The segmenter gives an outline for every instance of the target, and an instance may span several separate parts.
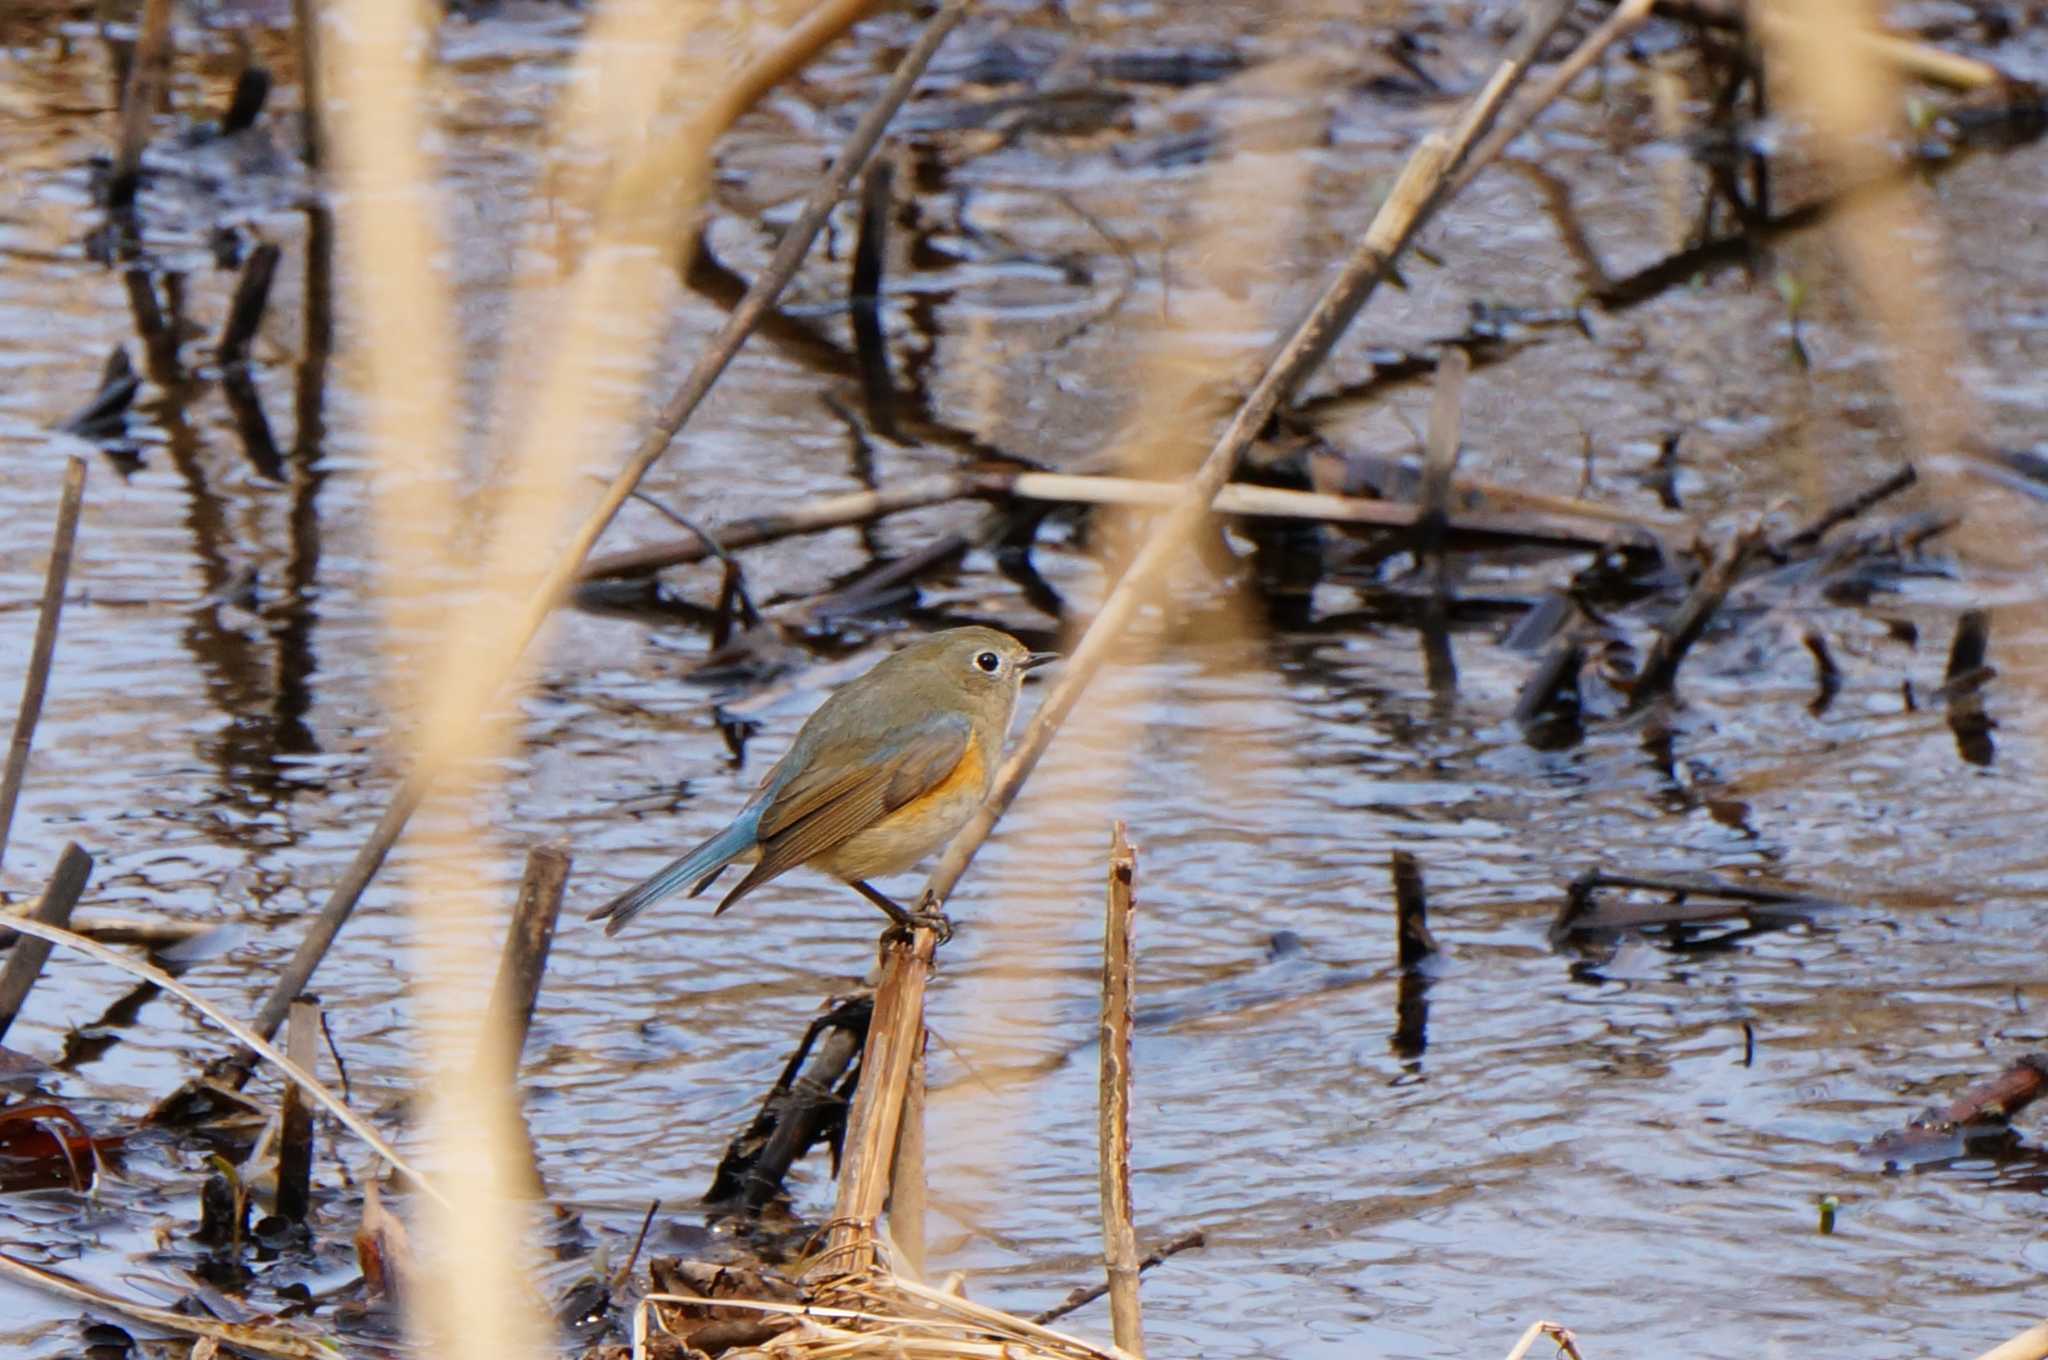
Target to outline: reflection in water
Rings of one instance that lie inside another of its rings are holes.
[[[1132,717],[1121,745],[1057,747],[970,878],[934,997],[933,1262],[1003,1305],[1050,1303],[1091,1271],[1101,840],[1117,815],[1142,843],[1134,1190],[1146,1239],[1200,1225],[1211,1242],[1147,1275],[1148,1322],[1170,1354],[1469,1354],[1444,1318],[1561,1316],[1608,1347],[1683,1335],[1708,1352],[1840,1347],[1845,1308],[1886,1319],[1869,1355],[1946,1353],[2014,1328],[2041,1261],[1989,1248],[1955,1272],[1957,1235],[2031,1241],[2042,1177],[2036,1138],[1890,1177],[1854,1149],[2007,1049],[2041,1046],[2040,876],[2025,836],[2045,811],[2014,697],[1978,682],[1901,718],[1900,682],[1940,669],[1938,645],[1987,586],[1947,564],[1843,600],[1787,587],[1691,659],[1679,703],[1619,722],[1611,683],[1590,673],[1569,740],[1532,747],[1512,717],[1536,653],[1499,644],[1506,625],[1567,584],[1574,561],[1477,563],[1439,615],[1380,547],[1273,520],[1230,527],[1162,630],[1183,639],[1155,664],[1109,676],[1088,703]],[[233,283],[165,186],[146,186],[133,216],[88,222],[95,125],[75,107],[106,57],[5,6],[0,162],[29,189],[0,219],[0,332],[22,377],[0,387],[0,524],[45,523],[51,445],[116,346],[131,345],[148,386],[107,448],[145,452],[127,483],[97,482],[7,889],[18,895],[68,836],[104,852],[106,901],[161,916],[250,921],[249,944],[187,974],[208,993],[250,1004],[388,794],[352,392],[334,365],[334,226],[324,206],[263,204],[236,234],[284,247],[267,339],[223,389],[184,344],[218,329]],[[1717,528],[1801,497],[1809,448],[1856,485],[1895,463],[1878,375],[1832,297],[1804,186],[1694,168],[1672,146],[1610,137],[1639,73],[1617,60],[1607,101],[1565,106],[1521,173],[1498,173],[1440,223],[1440,254],[1367,315],[1254,475],[1300,485],[1294,440],[1338,458],[1405,459],[1439,342],[1473,332],[1472,300],[1541,321],[1475,350],[1468,461],[1477,476],[1649,509],[1662,500]],[[892,369],[896,438],[863,405],[845,259],[816,262],[648,488],[707,524],[982,459],[1087,467],[1128,404],[1133,325],[1186,311],[1216,271],[1186,248],[1185,202],[1198,167],[1116,158],[1117,138],[1026,130],[997,143],[904,133],[877,327]],[[738,621],[738,604],[557,618],[499,833],[509,847],[565,836],[579,854],[574,901],[600,901],[753,788],[761,752],[780,753],[831,671],[923,626],[982,619],[1034,636],[1101,597],[1090,519],[1066,508],[965,505],[748,551],[746,585],[783,631],[761,652],[788,691],[699,670],[707,633]],[[693,1197],[817,1004],[868,966],[872,927],[800,877],[723,919],[683,912],[623,948],[571,927],[557,939],[524,1076],[548,1181],[590,1235],[625,1249],[649,1197]],[[539,163],[536,92],[553,89],[579,18],[512,8],[462,24],[446,61],[467,332],[488,347],[501,327],[511,232]],[[733,135],[711,233],[660,366],[678,372],[773,244],[773,210],[808,188],[836,113],[863,100],[894,19]],[[1282,259],[1304,286],[1338,253],[1430,110],[1347,86],[1275,96],[1231,83],[1126,92],[1146,132],[1219,146],[1217,126],[1317,100],[1316,233]],[[1592,865],[1797,878],[1856,905],[1767,933],[1737,927],[1680,949],[1631,933],[1593,959],[1551,952],[1542,935],[1567,879]],[[60,1092],[126,1120],[216,1050],[141,990],[68,967],[46,977],[9,1040],[64,1061]],[[1940,170],[2009,443],[2039,425],[2023,321],[2041,298],[2032,223],[2043,152],[2024,147]],[[409,1080],[403,932],[372,896],[318,979],[364,1102]],[[110,1272],[193,1225],[185,1145],[138,1147],[93,1225]],[[1396,847],[1423,859],[1450,965],[1435,975],[1394,967],[1385,862]],[[1670,162],[1728,230],[1667,259],[1639,183]],[[1776,291],[1742,274],[1761,246],[1810,285],[1812,371],[1787,371]],[[1802,1260],[1819,1193],[1844,1202],[1823,1269],[1783,1271],[1730,1310],[1725,1281],[1769,1249]],[[40,552],[0,546],[0,659],[26,638]],[[1007,10],[1011,30],[1086,58],[1138,40],[1133,31]],[[7,1236],[69,1248],[73,1201],[0,1200]],[[0,1312],[60,1330],[2,1342],[27,1355],[69,1353],[75,1309],[8,1293]],[[1947,725],[1975,696],[2008,748],[1981,765]],[[1448,17],[1432,64],[1479,69],[1492,39]],[[344,1245],[355,1201],[323,1172],[322,1240]],[[1218,9],[1175,21],[1235,52],[1239,17]],[[1833,702],[1816,707],[1807,631],[1828,637]],[[733,595],[706,567],[658,587],[702,601]],[[2000,658],[2041,648],[2037,623],[2000,619]],[[1260,644],[1199,640],[1239,628],[1241,591],[1265,617]],[[1318,39],[1367,50],[1375,31],[1343,14]],[[823,1210],[820,1165],[798,1168],[799,1209]],[[250,43],[288,71],[282,35],[254,28]],[[969,26],[963,60],[996,41]]]

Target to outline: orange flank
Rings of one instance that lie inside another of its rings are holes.
[[[924,793],[899,807],[882,819],[880,824],[913,824],[932,814],[941,812],[960,799],[971,798],[978,803],[985,792],[983,787],[986,767],[977,743],[969,739],[959,761],[949,773]]]

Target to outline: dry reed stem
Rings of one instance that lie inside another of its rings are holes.
[[[302,1089],[292,1084],[283,1092],[278,1119],[278,1156],[276,1166],[276,1212],[288,1221],[303,1222],[309,1212],[314,1143],[313,1111]],[[315,1073],[322,1022],[319,1002],[304,995],[295,1000],[288,1017],[286,1052],[291,1061],[311,1075]]]
[[[1271,417],[1318,366],[1389,271],[1395,259],[1443,200],[1444,181],[1469,154],[1569,7],[1569,0],[1540,0],[1508,57],[1448,130],[1432,132],[1416,147],[1358,247],[1272,356],[1255,386],[1184,483],[1174,506],[1152,524],[1140,548],[1061,668],[1062,673],[995,777],[989,798],[942,853],[920,899],[928,905],[943,904],[1034,768],[1096,673],[1121,645],[1124,632],[1142,609],[1161,598],[1166,577],[1212,512],[1214,500]],[[903,1096],[901,1073],[864,1058],[862,1081],[849,1122],[848,1148],[827,1256],[834,1268],[858,1272],[871,1262],[874,1219],[885,1195],[886,1161],[877,1149],[893,1147]],[[884,943],[876,1017],[869,1031],[869,1059],[906,1048],[922,1016],[922,999],[935,941],[932,931],[919,929],[911,942]],[[1144,456],[1147,449],[1170,451],[1190,418],[1190,407],[1166,408],[1160,425],[1127,427],[1125,465],[1172,466],[1171,456]],[[1171,375],[1148,386],[1139,414],[1160,409],[1154,391],[1172,392]]]
[[[893,1255],[903,1273],[920,1281],[925,1276],[927,1261],[926,1221],[928,1210],[927,1158],[925,1119],[928,1100],[927,1056],[929,1033],[920,1026],[917,1045],[906,1078],[904,1112],[898,1128],[887,1210]]]
[[[1138,1357],[1145,1355],[1139,1295],[1139,1260],[1130,1187],[1130,1153],[1131,1061],[1134,983],[1132,940],[1136,851],[1127,841],[1125,823],[1118,821],[1113,826],[1106,898],[1101,1017],[1099,1027],[1099,1150],[1100,1202],[1105,1264],[1115,1345]]]
[[[2048,1360],[2048,1319],[2028,1328],[1980,1355],[1976,1360]]]
[[[984,1357],[1001,1360],[1140,1360],[1116,1346],[1103,1346],[887,1272],[833,1281],[829,1294],[812,1303],[737,1299],[707,1300],[690,1296],[659,1294],[643,1295],[634,1315],[634,1356],[645,1357],[652,1304],[667,1303],[739,1309],[800,1319],[801,1328],[775,1336],[759,1348],[770,1355],[794,1355],[813,1360],[834,1356],[894,1355]]]
[[[0,1276],[30,1288],[64,1297],[92,1309],[139,1321],[177,1335],[196,1337],[233,1346],[238,1349],[288,1360],[333,1360],[341,1353],[332,1340],[299,1332],[274,1324],[223,1322],[131,1300],[5,1254],[0,1254]]]
[[[712,531],[726,551],[880,519],[897,513],[962,499],[1007,497],[1059,504],[1101,504],[1170,509],[1186,494],[1180,483],[1147,478],[987,469],[919,477],[892,488],[820,497],[786,511],[734,520]],[[1419,521],[1416,507],[1392,501],[1233,482],[1221,487],[1212,505],[1217,513],[1408,529]],[[1683,516],[1641,512],[1463,478],[1454,484],[1454,493],[1470,492],[1559,521],[1625,526],[1652,535],[1689,536]],[[595,558],[582,571],[583,580],[636,577],[717,556],[711,545],[690,531],[688,536]],[[1551,537],[1562,543],[1595,548],[1619,540],[1617,536],[1497,511],[1480,510],[1451,515],[1446,526],[1451,532],[1504,537]]]
[[[828,173],[807,200],[799,219],[785,232],[772,259],[673,396],[663,406],[649,432],[562,549],[546,577],[518,609],[518,644],[501,663],[501,683],[554,607],[576,579],[588,553],[645,474],[667,448],[793,276],[829,214],[872,153],[888,124],[945,37],[967,12],[964,0],[954,0],[934,18],[900,63],[890,83],[862,117]],[[291,996],[301,990],[431,787],[433,772],[415,768],[402,780],[380,820],[332,890],[319,918],[267,997],[256,1026],[268,1035],[282,1019]],[[466,725],[476,716],[469,712],[456,717]]]
[[[251,1029],[186,984],[153,965],[133,958],[78,934],[29,919],[9,917],[4,925],[12,931],[70,949],[153,985],[183,1001],[261,1057],[330,1112],[380,1156],[409,1177],[429,1198],[440,1199],[440,1192],[418,1167],[405,1158],[339,1096]]]
[[[11,827],[25,775],[48,684],[73,554],[87,469],[83,459],[71,455],[67,464],[35,631],[20,705],[0,782],[0,864],[4,864]]]

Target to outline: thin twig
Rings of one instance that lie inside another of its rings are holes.
[[[1574,1360],[1581,1360],[1573,1334],[1567,1329],[1558,1324],[1546,1321],[1539,1321],[1531,1324],[1508,1354],[1505,1360],[1524,1360],[1538,1339],[1548,1337],[1556,1342],[1559,1352]]]
[[[49,679],[82,502],[87,467],[82,459],[74,455],[68,460],[41,604],[19,711],[0,784],[0,864],[4,864],[9,835]]]
[[[499,658],[506,675],[580,572],[586,556],[641,479],[665,451],[795,273],[828,216],[877,145],[887,125],[945,38],[967,13],[967,0],[953,0],[927,24],[925,31],[901,61],[892,80],[859,123],[825,177],[812,192],[796,222],[785,232],[774,256],[672,398],[662,408],[653,427],[560,554],[528,602],[510,654]],[[411,772],[401,782],[384,814],[336,885],[300,947],[281,972],[258,1013],[253,1029],[268,1037],[282,1021],[291,997],[303,989],[427,793],[427,780]]]
[[[74,933],[27,919],[10,920],[7,927],[19,933],[60,945],[153,984],[187,1003],[296,1083],[395,1168],[405,1173],[423,1192],[439,1200],[441,1196],[430,1181],[342,1099],[258,1034],[184,983],[151,964],[137,960]]]
[[[273,1324],[226,1322],[130,1300],[8,1255],[0,1254],[0,1274],[24,1286],[59,1295],[88,1307],[141,1321],[175,1334],[208,1338],[241,1349],[290,1360],[332,1360],[341,1352],[331,1339],[294,1332]]]
[[[987,469],[920,477],[891,488],[821,497],[788,511],[735,520],[711,532],[663,507],[663,513],[690,531],[689,538],[635,548],[593,559],[582,573],[582,580],[635,577],[778,540],[881,519],[901,512],[962,499],[1017,499],[1056,504],[1099,504],[1174,509],[1186,496],[1182,484],[1127,477]],[[1542,545],[1574,550],[1597,549],[1625,542],[1632,533],[1655,533],[1669,525],[1567,498],[1463,483],[1459,485],[1524,506],[1536,514],[1481,510],[1449,515],[1445,527],[1447,539],[1466,544]],[[1421,521],[1417,507],[1392,501],[1232,482],[1219,489],[1212,506],[1217,513],[1302,520],[1410,531]]]
[[[1108,1288],[1106,1281],[1078,1287],[1057,1305],[1033,1316],[1031,1321],[1040,1324],[1048,1323],[1076,1311],[1104,1295]],[[1139,1273],[1148,1271],[1173,1256],[1185,1250],[1205,1245],[1206,1238],[1203,1230],[1195,1229],[1182,1234],[1156,1249],[1138,1264]]]
[[[1135,1355],[1144,1356],[1140,1303],[1138,1255],[1130,1185],[1130,1120],[1134,965],[1132,939],[1136,850],[1127,841],[1125,824],[1118,820],[1113,827],[1106,899],[1101,1015],[1098,1036],[1100,1059],[1098,1107],[1100,1198],[1105,1267],[1115,1345]]]

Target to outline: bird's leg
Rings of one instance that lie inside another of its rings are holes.
[[[895,931],[906,935],[918,928],[930,928],[938,935],[940,944],[951,939],[954,927],[950,919],[933,904],[928,894],[916,911],[909,911],[863,880],[850,880],[849,885],[889,916]]]

